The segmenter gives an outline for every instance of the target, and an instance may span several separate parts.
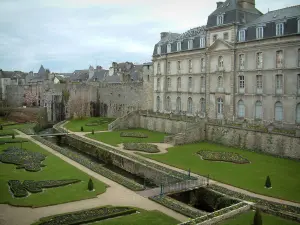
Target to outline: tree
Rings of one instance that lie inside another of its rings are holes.
[[[88,184],[88,190],[90,191],[94,190],[94,187],[92,179],[90,177]]]
[[[270,178],[268,175],[266,179],[265,186],[267,188],[271,188],[271,183]]]
[[[81,126],[81,132],[85,131],[84,130],[83,126]]]
[[[12,139],[15,139],[15,134],[13,132],[12,137]]]
[[[93,128],[92,133],[94,136],[94,130]]]
[[[3,126],[1,124],[0,126],[0,130],[3,130]]]
[[[262,225],[262,219],[261,214],[259,209],[257,208],[255,212],[255,213],[253,221],[253,225]]]
[[[80,96],[81,97],[77,97],[79,98],[69,100],[69,105],[70,115],[74,117],[75,118],[83,119],[85,117],[89,115],[89,111],[90,107],[89,106],[89,102],[84,98]]]

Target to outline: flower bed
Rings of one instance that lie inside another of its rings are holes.
[[[149,199],[150,199],[173,210],[189,217],[194,218],[208,214],[205,212],[189,206],[174,199],[164,195],[165,196],[159,196],[149,197]]]
[[[128,137],[143,138],[148,138],[148,135],[145,134],[141,132],[121,132],[120,135],[120,137]]]
[[[75,183],[80,182],[80,180],[74,179],[71,179],[67,180],[49,180],[41,181],[25,180],[22,185],[19,180],[9,180],[8,183],[12,192],[15,197],[26,197],[28,194],[28,192],[35,193],[42,192],[43,187],[44,188],[52,188],[56,187],[63,186]]]
[[[144,189],[143,185],[141,185],[132,180],[129,179],[108,169],[104,168],[101,164],[93,162],[88,157],[83,154],[77,153],[72,152],[72,151],[58,146],[38,136],[34,136],[33,138],[42,143],[46,145],[56,151],[57,151],[71,159],[79,163],[95,172],[100,174],[124,186],[132,190],[137,191],[144,190]]]
[[[249,163],[249,160],[246,159],[241,156],[237,153],[227,152],[222,152],[202,150],[198,152],[197,153],[205,160],[216,161],[233,162],[231,163],[244,164]]]
[[[129,150],[141,151],[149,153],[158,153],[159,151],[158,147],[157,146],[157,145],[150,144],[144,143],[125,143],[124,144],[123,143],[124,149]]]
[[[8,147],[5,151],[4,149],[4,153],[0,154],[0,161],[4,163],[13,164],[18,165],[16,169],[21,169],[23,168],[28,171],[35,172],[41,170],[41,167],[46,166],[40,163],[45,160],[46,156],[46,155],[43,154],[38,152],[30,152],[26,150],[13,146],[14,147]]]
[[[71,225],[75,224],[92,223],[90,222],[100,221],[105,219],[112,218],[125,215],[136,213],[137,211],[136,209],[128,207],[115,207],[108,206],[104,207],[85,210],[59,215],[54,216],[42,219],[40,223],[37,224],[42,225],[48,225],[67,224]]]

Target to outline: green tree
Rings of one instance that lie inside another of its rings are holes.
[[[83,126],[81,126],[81,132],[85,131],[84,130]]]
[[[271,188],[271,181],[269,176],[268,175],[266,179],[265,186],[267,188]]]
[[[256,209],[253,221],[253,225],[262,225],[262,219],[261,214],[259,209]]]
[[[92,133],[94,136],[94,130],[93,128]]]
[[[0,130],[3,130],[3,126],[1,124],[0,126]]]
[[[94,190],[94,187],[92,179],[90,177],[88,184],[88,190],[90,191]]]
[[[12,137],[12,139],[15,139],[15,134],[13,132]]]

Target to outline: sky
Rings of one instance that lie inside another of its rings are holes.
[[[182,33],[192,28],[206,24],[208,15],[216,9],[216,0],[143,0],[50,0],[0,0],[0,70],[20,70],[26,72],[32,71],[37,72],[41,64],[52,72],[72,72],[77,69],[87,69],[91,64],[94,68],[96,64],[108,69],[112,62],[123,62],[128,61],[136,63],[150,62],[154,46],[160,40],[160,32],[175,32]],[[273,10],[299,4],[299,0],[256,0],[256,8],[263,13]]]

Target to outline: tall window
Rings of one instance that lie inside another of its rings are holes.
[[[276,36],[280,36],[284,35],[284,23],[280,23],[276,24]]]
[[[283,119],[283,110],[282,103],[280,102],[276,102],[275,105],[275,121],[282,121]]]
[[[245,77],[243,76],[239,76],[239,87],[240,89],[244,89],[245,87]]]
[[[257,89],[262,89],[262,75],[257,75],[256,78],[256,85]]]
[[[160,78],[157,78],[157,90],[160,90]]]
[[[298,67],[300,67],[300,49],[298,49]],[[298,21],[300,21],[299,19]]]
[[[298,94],[300,90],[300,74],[298,74],[297,77],[297,84]]]
[[[255,106],[255,119],[262,119],[262,102],[260,101],[256,101]]]
[[[264,34],[263,29],[263,27],[257,27],[256,30],[256,38],[258,39],[262,39]]]
[[[215,42],[217,40],[218,36],[219,35],[213,35],[213,42]]]
[[[224,63],[223,61],[223,57],[221,56],[219,56],[218,61],[218,65],[219,67],[223,67]]]
[[[177,72],[180,73],[181,71],[181,61],[178,61],[177,64]]]
[[[277,51],[276,52],[276,68],[281,68],[283,65],[283,51],[281,50]]]
[[[297,24],[298,29],[297,30],[299,34],[300,32],[300,19],[298,19]]]
[[[220,75],[218,78],[218,86],[219,88],[223,87],[223,79]]]
[[[224,20],[224,15],[218,15],[217,18],[217,25],[219,25],[223,24]]]
[[[160,111],[160,98],[158,95],[156,101],[157,111]]]
[[[242,117],[241,118],[245,117],[245,109],[244,102],[241,100],[239,100],[238,105],[238,117]]]
[[[192,87],[192,77],[189,77],[188,80],[188,88],[191,89]]]
[[[167,78],[167,85],[169,89],[171,86],[171,78]]]
[[[161,74],[161,66],[159,62],[157,64],[157,74]]]
[[[223,38],[224,40],[228,40],[229,38],[229,34],[227,32],[223,34]]]
[[[193,40],[189,40],[188,43],[188,48],[189,50],[193,48]]]
[[[177,97],[176,102],[176,111],[179,112],[181,111],[181,98],[179,97]]]
[[[167,66],[167,70],[168,74],[171,74],[171,62],[168,62]]]
[[[279,90],[277,89],[281,90],[283,86],[283,76],[281,75],[276,75],[276,89]]]
[[[240,30],[239,33],[239,41],[241,42],[245,41],[245,30]]]
[[[201,66],[200,64],[201,68],[201,72],[204,72],[205,70],[205,59],[203,58],[201,58]]]
[[[189,69],[189,73],[192,73],[192,60],[189,60],[188,63]]]
[[[300,103],[298,103],[296,107],[296,122],[299,123],[300,123]]]
[[[169,111],[171,110],[171,100],[169,96],[168,96],[166,100],[166,110]]]
[[[170,42],[167,46],[167,53],[170,53],[171,51],[171,46]]]
[[[181,42],[177,42],[177,51],[181,51]]]
[[[262,52],[258,52],[256,55],[256,58],[257,68],[262,68],[263,60]]]
[[[240,54],[239,57],[239,65],[240,69],[244,69],[245,57],[245,55],[244,54]]]
[[[157,46],[157,54],[160,55],[161,53],[161,46],[159,46],[161,45]]]
[[[223,114],[223,102],[222,98],[218,98],[217,101],[217,113],[219,114]]]
[[[201,85],[200,83],[201,87],[201,88],[205,88],[205,77],[203,76],[201,76]]]
[[[205,108],[206,104],[205,105],[205,100],[206,99],[202,98],[200,100],[200,110],[203,114],[205,112]]]
[[[181,78],[179,76],[177,79],[177,89],[181,88]]]
[[[189,97],[188,100],[187,107],[188,105],[187,110],[187,112],[191,114],[193,111],[193,102],[191,97]]]
[[[200,39],[200,48],[204,48],[205,46],[205,39],[206,38],[202,37]]]

